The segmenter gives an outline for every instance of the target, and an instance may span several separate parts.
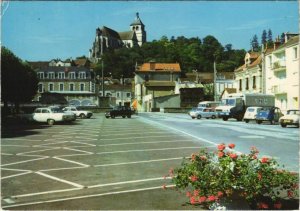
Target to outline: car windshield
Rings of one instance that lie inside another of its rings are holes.
[[[290,110],[286,112],[288,113],[286,114],[293,114],[300,115],[300,110]]]
[[[235,99],[223,99],[222,101],[222,105],[226,105],[227,107],[227,105],[231,106],[235,106]]]
[[[198,108],[196,107],[194,107],[190,110],[193,111],[197,111]]]
[[[54,113],[63,113],[63,110],[62,109],[57,107],[58,108],[51,108],[51,111]]]
[[[248,108],[247,111],[250,112],[254,112],[256,110],[253,108]]]

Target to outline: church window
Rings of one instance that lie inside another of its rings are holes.
[[[140,27],[136,26],[136,30],[139,30],[139,28]]]

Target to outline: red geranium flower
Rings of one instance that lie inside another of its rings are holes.
[[[274,205],[274,208],[277,209],[281,209],[282,205],[280,202],[276,202]]]
[[[265,157],[264,156],[261,160],[262,163],[268,163],[269,162],[269,158]]]
[[[203,160],[207,160],[207,157],[205,156],[200,156],[200,159]]]
[[[222,197],[223,196],[223,192],[219,191],[218,191],[217,195],[218,197]]]
[[[215,201],[216,199],[217,198],[213,195],[210,196],[206,199],[209,201]]]
[[[259,202],[258,208],[263,209],[268,209],[269,208],[268,204],[261,202],[260,204]]]
[[[199,201],[200,203],[205,202],[207,198],[205,196],[201,196],[200,198],[199,196]]]
[[[233,149],[235,146],[235,144],[231,143],[227,145],[229,146],[228,147],[231,149]]]
[[[229,154],[230,158],[235,159],[237,158],[237,154],[231,153],[233,154]]]
[[[222,152],[218,152],[218,157],[220,158],[224,156],[224,153]]]
[[[187,197],[191,197],[192,196],[191,192],[187,191],[186,194]]]
[[[163,184],[162,189],[166,189],[167,188],[165,184],[164,186]]]
[[[223,144],[219,144],[217,147],[219,151],[222,151],[227,147]]]
[[[195,175],[194,175],[190,177],[191,181],[194,182],[198,180],[198,177]]]
[[[198,190],[194,190],[194,196],[199,196],[200,191]]]
[[[262,179],[262,175],[261,172],[258,172],[258,179],[261,180]]]
[[[197,202],[196,198],[192,196],[191,198],[190,196],[190,203],[192,204],[196,204]]]
[[[194,161],[196,161],[197,155],[193,153],[191,156],[191,160]]]
[[[293,197],[293,192],[289,190],[287,192],[288,197],[291,198]]]

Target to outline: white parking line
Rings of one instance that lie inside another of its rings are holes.
[[[75,183],[65,180],[49,175],[41,172],[35,172],[35,173],[48,178],[64,183],[74,186],[78,188],[82,188],[85,186]]]
[[[53,200],[49,200],[33,202],[26,203],[20,204],[10,205],[6,206],[2,206],[2,208],[7,208],[23,206],[30,205],[34,205],[46,203],[59,202],[70,200],[80,199],[96,197],[104,196],[109,195],[115,195],[119,194],[137,192],[151,190],[160,189],[163,187],[161,186],[155,186],[157,187],[142,188],[138,189],[134,189],[122,191],[110,192],[105,193],[88,195],[73,197],[58,199]],[[175,187],[175,185],[167,185],[166,188]]]
[[[82,163],[69,160],[57,157],[52,157],[55,159],[67,162],[79,165],[85,167],[90,166]]]
[[[111,138],[105,139],[107,138],[103,139],[102,138],[99,140],[107,140],[111,141],[118,140],[135,139],[145,139],[145,137],[123,137],[121,138]],[[173,136],[179,137],[177,136],[182,136],[184,135],[173,134],[175,135],[170,135],[154,136],[149,136],[146,138],[169,138]]]
[[[97,147],[104,146],[104,147],[107,146],[115,146],[130,145],[148,144],[153,144],[166,143],[181,142],[187,142],[190,140],[173,140],[169,141],[157,141],[141,142],[130,142],[124,143],[114,144],[110,144],[96,145]],[[191,140],[190,142],[192,142]]]

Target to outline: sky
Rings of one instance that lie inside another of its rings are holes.
[[[88,56],[89,51],[95,38],[95,31],[97,27],[106,26],[120,32],[129,31],[130,24],[134,21],[137,11],[145,27],[147,34],[147,41],[159,40],[162,36],[173,37],[183,36],[187,38],[196,37],[202,39],[208,35],[215,36],[223,46],[231,43],[234,49],[250,50],[250,41],[256,33],[259,40],[261,40],[262,31],[271,29],[273,33],[273,39],[283,32],[299,33],[299,9],[297,1],[179,1],[10,1],[1,21],[1,45],[6,47],[22,60],[33,61],[47,61],[57,58],[63,59],[74,58],[84,55]]]

